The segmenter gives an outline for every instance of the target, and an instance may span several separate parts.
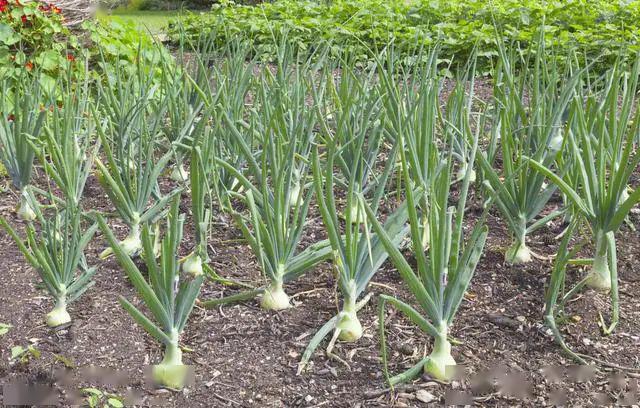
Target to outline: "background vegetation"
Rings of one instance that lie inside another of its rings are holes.
[[[274,53],[274,40],[284,37],[301,50],[311,51],[323,44],[328,45],[333,55],[339,55],[346,50],[367,60],[367,48],[379,48],[393,40],[398,47],[406,52],[417,47],[440,44],[442,59],[465,61],[476,46],[480,49],[479,57],[494,58],[497,54],[495,29],[499,30],[505,42],[530,43],[543,23],[548,44],[561,48],[577,48],[589,55],[616,55],[620,52],[635,54],[638,50],[638,37],[640,33],[640,1],[570,0],[566,1],[520,0],[413,1],[395,0],[336,0],[332,1],[284,0],[251,6],[223,0],[207,13],[192,13],[183,20],[184,28],[193,39],[201,32],[216,31],[221,44],[230,39],[245,38],[253,44],[256,53],[263,57],[272,58]],[[175,38],[180,30],[179,24],[175,24],[172,32]]]

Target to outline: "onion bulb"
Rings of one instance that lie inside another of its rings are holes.
[[[189,371],[189,367],[182,363],[182,352],[177,344],[170,344],[166,346],[164,357],[160,364],[153,366],[152,371],[153,380],[159,385],[165,387],[176,390],[183,388],[186,383]]]
[[[340,330],[339,339],[346,342],[355,342],[361,338],[363,334],[363,329],[356,313],[355,304],[350,304],[349,306],[344,308],[340,314],[338,323],[336,328]]]
[[[463,164],[458,171],[457,176],[458,180],[463,180],[466,176],[466,174],[468,166],[467,164]],[[475,183],[476,179],[476,172],[473,168],[470,171],[469,183]]]
[[[35,220],[36,216],[35,212],[29,202],[27,194],[24,191],[21,195],[19,207],[17,211],[18,216],[22,219],[26,221],[31,221]]]
[[[268,310],[282,310],[290,307],[289,296],[284,292],[283,287],[281,280],[280,282],[273,282],[267,287],[262,295],[260,305],[263,309]]]
[[[532,261],[532,257],[531,252],[524,242],[515,241],[512,246],[508,248],[505,254],[505,261],[511,264],[522,264],[527,263]]]
[[[201,257],[194,252],[186,257],[182,265],[183,272],[191,275],[195,277],[203,274],[203,270],[202,261]]]
[[[436,337],[433,349],[427,361],[424,365],[424,372],[433,378],[442,381],[449,381],[453,379],[455,372],[456,361],[451,354],[451,344],[447,339],[446,334]]]
[[[139,226],[138,225],[131,227],[131,232],[124,240],[120,241],[119,245],[125,253],[130,257],[135,257],[141,252],[142,248],[142,244]],[[110,247],[103,250],[99,256],[100,259],[105,259],[113,253],[113,249]]]
[[[46,322],[49,327],[56,327],[70,322],[71,318],[69,314],[66,309],[66,301],[62,298],[57,301],[54,307],[46,316]]]
[[[180,165],[174,165],[170,174],[170,178],[174,181],[178,182],[182,182],[188,180],[189,176],[189,172],[185,169],[182,163],[178,164]]]

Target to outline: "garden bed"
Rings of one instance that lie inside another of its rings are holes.
[[[38,278],[6,233],[0,233],[5,268],[0,289],[0,322],[12,325],[0,348],[0,384],[15,381],[52,385],[61,392],[59,402],[68,405],[73,392],[90,386],[120,396],[131,395],[142,404],[158,403],[164,406],[390,406],[422,406],[426,400],[443,403],[468,393],[476,404],[541,406],[565,394],[569,405],[587,405],[594,402],[594,392],[618,399],[632,388],[611,388],[610,375],[620,372],[633,382],[637,375],[606,367],[587,382],[571,381],[573,363],[564,356],[542,324],[543,290],[551,265],[548,261],[517,267],[505,265],[503,253],[509,238],[502,222],[491,217],[489,242],[451,333],[460,343],[453,355],[465,368],[465,378],[446,385],[424,377],[390,392],[385,384],[380,360],[375,299],[360,313],[366,335],[355,345],[338,344],[336,351],[349,365],[324,357],[325,342],[314,356],[311,369],[299,376],[295,375],[299,359],[314,331],[335,313],[334,285],[329,264],[321,265],[290,286],[294,307],[278,313],[263,311],[253,302],[207,310],[197,306],[183,337],[184,346],[194,350],[185,354],[185,361],[196,369],[194,384],[179,392],[155,389],[144,381],[144,367],[161,360],[160,349],[117,303],[119,294],[134,300],[137,296],[114,258],[100,263],[95,286],[69,309],[76,318],[70,328],[50,330],[40,319],[51,305],[38,288]],[[616,365],[638,367],[640,352],[640,302],[637,297],[640,287],[634,260],[640,257],[639,233],[626,229],[619,235],[621,322],[614,335],[603,337],[598,326],[598,312],[609,315],[608,296],[586,293],[570,303],[567,312],[571,319],[562,329],[568,343],[577,350]],[[261,282],[259,268],[237,229],[222,216],[215,222],[211,265],[224,276]],[[413,365],[430,347],[430,340],[397,314],[386,317],[392,373]],[[408,298],[396,271],[387,264],[374,279],[372,291]],[[559,224],[540,231],[532,239],[532,248],[537,254],[552,255],[557,247],[554,237],[563,229]],[[126,377],[119,386],[84,380],[87,366],[122,371]],[[92,177],[86,191],[88,207],[109,212],[103,192]],[[12,347],[32,344],[42,355],[25,363],[10,362]],[[22,224],[13,213],[14,196],[6,191],[0,200],[1,213],[15,225]],[[308,241],[322,239],[323,231],[317,212],[311,215]],[[201,297],[206,299],[232,293],[229,289],[207,282]],[[474,384],[471,378],[488,379],[486,369],[495,369],[503,387]],[[66,364],[73,365],[71,385],[52,384]],[[541,370],[556,365],[569,372],[556,383]],[[91,265],[105,244],[103,238],[94,239],[87,253]],[[525,387],[511,380],[520,378],[529,383]],[[526,389],[529,393],[527,400],[516,397]],[[187,235],[183,247],[188,248],[193,237]],[[499,377],[505,370],[511,375]]]
[[[630,404],[640,396],[640,283],[635,264],[640,252],[637,212],[640,120],[635,79],[640,77],[640,61],[629,65],[626,54],[615,66],[587,65],[564,39],[552,53],[543,48],[548,37],[529,42],[542,24],[531,19],[525,38],[504,34],[462,72],[446,64],[452,55],[466,62],[470,42],[440,51],[402,47],[373,57],[345,45],[304,64],[300,50],[321,50],[288,40],[270,44],[256,32],[238,43],[233,30],[196,37],[197,48],[170,49],[141,34],[134,23],[85,24],[91,45],[73,42],[73,53],[55,38],[40,45],[40,24],[61,31],[63,19],[54,8],[11,1],[8,51],[20,57],[18,36],[33,43],[30,57],[9,59],[0,107],[0,158],[6,170],[0,195],[0,243],[4,249],[5,271],[0,279],[0,381],[3,405],[37,405],[36,396],[49,389],[49,405],[118,407],[124,405],[231,407],[491,405],[512,406]],[[316,332],[328,321],[327,331],[353,343],[336,342],[333,357],[325,352],[329,338],[320,343],[305,371],[299,365]],[[590,270],[589,286],[611,286],[609,294],[587,289],[569,291]],[[418,376],[392,388],[388,385],[414,365]],[[181,355],[193,369],[193,379],[183,389]],[[616,294],[620,295],[619,325],[606,336],[605,322],[617,323]],[[247,288],[253,300],[224,303]],[[458,362],[460,374],[452,380],[443,366]],[[572,359],[556,342],[561,336],[576,353]],[[375,294],[356,316],[358,301]],[[575,366],[581,355],[594,366]],[[234,6],[215,8],[224,18]],[[46,64],[45,53],[59,62]]]

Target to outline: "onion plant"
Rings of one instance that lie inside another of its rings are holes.
[[[190,162],[191,170],[190,184],[193,222],[195,230],[195,238],[196,242],[193,251],[182,260],[182,268],[184,272],[197,276],[202,275],[209,261],[207,245],[211,218],[211,209],[212,197],[209,182],[213,178],[214,158],[212,151],[214,140],[209,126],[203,127],[201,123],[197,125],[202,130],[194,132],[202,135],[194,137]]]
[[[381,118],[383,112],[380,92],[376,92],[372,84],[375,71],[357,72],[345,64],[339,78],[335,78],[333,69],[329,68],[323,74],[322,82],[315,91],[314,99],[320,118],[321,134],[324,139],[333,139],[332,143],[337,143],[341,146],[336,152],[335,163],[340,172],[336,183],[346,191],[352,187],[349,183],[354,182],[355,191],[367,192],[375,188],[375,183],[370,183],[372,174],[383,140],[383,124]],[[354,208],[349,211],[360,216],[351,218],[351,222],[360,223],[364,220],[364,211]],[[351,204],[358,205],[358,201],[354,200]]]
[[[184,214],[179,214],[179,197],[175,196],[172,200],[168,217],[166,231],[161,243],[161,252],[159,263],[153,254],[154,238],[148,225],[143,226],[142,238],[144,249],[144,262],[148,272],[148,282],[109,228],[101,215],[97,215],[98,222],[122,267],[154,319],[155,323],[124,297],[120,297],[121,305],[150,335],[163,344],[165,348],[164,357],[160,364],[153,366],[153,378],[159,385],[174,389],[180,389],[184,386],[188,376],[188,367],[182,363],[182,351],[179,345],[180,336],[184,329],[200,291],[204,277],[201,276],[186,280],[179,274],[178,250],[183,237]]]
[[[47,291],[56,303],[53,308],[46,316],[46,322],[48,326],[55,327],[71,322],[71,317],[67,310],[67,306],[78,298],[93,285],[93,277],[96,268],[88,266],[85,258],[84,251],[97,229],[97,223],[83,231],[80,210],[76,207],[69,207],[64,210],[46,218],[42,214],[36,202],[32,199],[29,204],[34,210],[34,217],[39,220],[40,227],[38,232],[32,222],[26,226],[26,239],[22,238],[9,224],[4,218],[0,218],[0,223],[13,239],[29,263],[36,269]]]
[[[564,292],[566,281],[566,270],[573,260],[572,258],[582,249],[583,245],[581,242],[570,249],[569,245],[574,237],[575,230],[579,227],[583,220],[579,217],[575,217],[570,223],[562,238],[554,263],[548,286],[545,295],[544,322],[551,331],[556,341],[566,353],[580,364],[587,364],[584,358],[570,349],[565,342],[557,326],[556,316],[563,311],[564,306],[574,293],[579,286],[574,286],[571,290]]]
[[[129,256],[135,256],[143,249],[140,234],[142,224],[156,220],[174,195],[178,194],[181,189],[175,189],[168,194],[162,196],[157,181],[174,152],[169,151],[157,159],[159,133],[163,110],[147,113],[125,127],[119,126],[110,120],[96,128],[101,141],[106,163],[96,157],[96,164],[100,181],[120,217],[129,226],[129,234],[120,244]],[[99,255],[104,259],[113,253],[112,248],[107,248]]]
[[[106,120],[112,130],[106,135],[113,138],[110,143],[123,149],[132,145],[132,141],[139,136],[140,121],[148,121],[155,116],[147,116],[154,112],[166,111],[166,106],[161,105],[161,94],[154,74],[156,66],[150,72],[146,64],[141,62],[132,73],[127,69],[116,64],[110,69],[104,81],[96,81],[97,93],[96,100],[101,101],[97,106],[97,114],[95,120]],[[156,114],[155,118],[161,121],[165,119],[162,115]],[[133,157],[126,165],[133,166]]]
[[[292,206],[287,198],[290,188],[285,186],[285,179],[292,177],[284,175],[275,180],[274,191],[265,191],[266,180],[262,187],[262,192],[252,185],[238,172],[237,179],[247,187],[245,202],[249,209],[248,217],[237,212],[232,214],[236,223],[258,259],[262,271],[267,282],[264,286],[224,298],[202,302],[203,307],[212,307],[224,303],[250,299],[261,295],[260,306],[267,310],[282,310],[291,306],[289,297],[284,290],[284,284],[296,279],[320,262],[331,257],[331,248],[327,240],[311,245],[301,252],[298,248],[312,194],[311,189]]]
[[[508,55],[504,47],[499,47],[499,61],[494,80],[495,107],[491,113],[493,122],[492,138],[500,138],[489,143],[493,146],[498,146],[501,165],[491,161],[496,157],[480,154],[479,161],[482,169],[484,185],[491,194],[496,193],[496,204],[512,235],[513,241],[505,253],[505,260],[513,265],[532,261],[532,255],[526,241],[528,235],[562,213],[557,209],[544,216],[540,215],[556,189],[555,185],[545,183],[545,177],[529,164],[528,158],[532,158],[550,168],[556,168],[560,161],[556,160],[563,144],[562,133],[567,106],[575,92],[580,75],[570,71],[562,73],[560,64],[547,54],[541,42],[539,47],[530,51],[530,55],[517,64],[514,55]],[[521,66],[520,73],[516,74],[516,65]]]
[[[407,159],[410,164],[408,169],[413,180],[417,180],[420,185],[429,185],[435,167],[440,159],[440,154],[436,144],[438,140],[436,130],[441,118],[439,107],[439,91],[441,82],[437,75],[437,54],[435,50],[424,55],[425,63],[416,66],[412,72],[394,74],[391,68],[397,65],[391,50],[385,64],[381,65],[380,74],[380,91],[384,107],[385,123],[385,129],[387,137],[394,142],[402,138],[406,146]],[[422,224],[422,248],[426,249],[429,244],[428,212],[429,204],[428,195],[424,191],[418,202]]]
[[[635,141],[640,133],[640,118],[635,99],[638,87],[638,76],[640,72],[640,59],[638,59],[629,72],[619,63],[607,73],[605,87],[600,96],[592,94],[585,95],[581,93],[575,96],[571,104],[569,113],[571,125],[567,130],[565,145],[572,155],[572,166],[576,167],[577,171],[557,174],[550,168],[532,158],[530,162],[541,174],[549,178],[570,200],[575,212],[585,218],[591,227],[595,244],[595,252],[591,270],[582,283],[599,290],[610,291],[614,309],[611,325],[604,331],[611,332],[618,321],[617,265],[615,259],[615,234],[633,206],[640,202],[640,189],[636,189],[623,200],[628,184],[640,161],[640,154],[636,151]]]
[[[453,89],[447,100],[445,111],[441,120],[445,123],[442,127],[451,134],[442,136],[453,144],[453,154],[458,166],[457,175],[456,177],[457,181],[464,179],[469,163],[469,155],[471,151],[471,141],[467,139],[468,133],[463,131],[468,120],[466,113],[471,111],[475,96],[474,92],[475,76],[476,73],[474,64],[470,64],[470,67],[464,80],[460,79],[456,81]],[[476,183],[476,173],[475,169],[470,169],[470,183]],[[484,126],[484,116],[480,116],[481,120],[476,125],[481,127]]]
[[[318,151],[314,150],[313,161],[314,184],[318,204],[331,246],[337,283],[342,299],[342,309],[332,318],[324,324],[310,342],[304,353],[298,369],[299,374],[305,368],[313,353],[323,339],[333,330],[334,334],[327,348],[327,355],[332,356],[332,350],[336,340],[355,342],[361,338],[363,331],[357,312],[368,302],[370,295],[362,297],[373,277],[388,257],[388,253],[378,236],[372,232],[370,224],[364,219],[362,224],[353,220],[362,217],[358,212],[363,210],[362,205],[354,205],[352,201],[359,201],[362,192],[356,189],[354,179],[357,173],[353,172],[351,182],[346,196],[344,217],[346,222],[344,234],[341,230],[341,223],[338,217],[334,177],[335,163],[334,158],[338,156],[336,145],[332,144],[327,150],[325,168],[321,165]],[[409,231],[406,223],[408,215],[407,204],[405,202],[389,215],[382,228],[396,246],[400,245]],[[394,148],[387,158],[387,162],[383,172],[378,176],[377,187],[371,198],[373,213],[377,213],[380,201],[383,196],[388,179],[394,170],[396,149]]]
[[[3,95],[0,99],[0,159],[11,178],[14,187],[19,190],[20,202],[17,213],[20,218],[29,221],[35,220],[36,213],[29,203],[27,188],[31,181],[35,152],[30,140],[39,138],[46,118],[46,109],[40,105],[44,95],[35,74],[32,79],[22,76],[4,79],[0,85],[0,91]]]
[[[227,115],[227,121],[242,148],[247,164],[246,169],[236,169],[232,164],[216,157],[216,162],[236,178],[245,192],[237,195],[248,208],[248,215],[233,210],[232,216],[257,258],[267,282],[264,287],[232,297],[228,300],[251,297],[261,294],[261,306],[268,310],[280,310],[290,307],[289,297],[284,290],[284,284],[295,279],[331,254],[331,249],[326,241],[315,244],[299,253],[298,248],[304,228],[313,191],[304,184],[308,170],[307,159],[313,138],[316,114],[305,106],[306,87],[305,78],[274,75],[266,71],[257,94],[260,99],[260,110],[256,110],[247,123],[232,123]],[[254,133],[259,143],[256,153],[247,143],[244,132]],[[203,304],[211,306],[226,300],[214,300]]]
[[[229,41],[221,51],[216,52],[218,47],[214,41],[214,37],[204,36],[197,48],[193,79],[205,105],[219,120],[212,124],[212,154],[218,159],[231,164],[237,169],[246,168],[247,161],[246,157],[253,157],[256,137],[255,132],[247,132],[237,127],[247,116],[247,112],[251,105],[247,101],[250,94],[254,97],[256,79],[254,73],[255,66],[248,45]],[[233,173],[213,160],[213,168],[209,185],[220,207],[226,211],[231,211],[231,197],[244,189]]]
[[[174,181],[181,182],[188,180],[189,175],[183,164],[183,156],[190,151],[190,146],[193,141],[193,134],[197,121],[202,120],[201,113],[204,103],[201,99],[201,94],[194,85],[193,80],[184,69],[165,64],[162,71],[161,89],[163,94],[162,104],[166,107],[167,119],[164,123],[163,132],[169,141],[169,145],[175,150],[175,162],[170,175]]]
[[[451,146],[445,160],[439,162],[429,184],[425,186],[412,179],[407,156],[411,149],[400,149],[411,235],[415,255],[416,271],[399,250],[397,245],[377,219],[376,214],[369,206],[365,205],[368,218],[409,290],[423,311],[426,317],[409,304],[394,297],[385,295],[380,295],[379,312],[382,356],[388,381],[392,385],[409,380],[423,370],[434,378],[441,380],[451,380],[456,363],[451,353],[451,344],[448,337],[450,327],[472,277],[483,250],[488,230],[484,223],[484,215],[476,223],[468,239],[464,239],[463,222],[472,167],[477,149],[477,135],[472,146],[469,165],[459,191],[459,198],[456,207],[450,206],[450,187],[455,178],[452,162],[453,151]],[[384,335],[384,316],[387,303],[393,305],[424,331],[435,339],[431,354],[423,359],[415,366],[405,372],[392,378],[388,377],[386,343]],[[419,250],[422,239],[421,222],[418,214],[416,189],[420,189],[429,188],[430,205],[429,209],[430,247],[425,251]]]
[[[95,140],[95,125],[90,110],[89,81],[75,83],[68,79],[60,85],[62,103],[54,105],[51,119],[44,128],[40,143],[34,143],[34,147],[39,160],[48,176],[54,181],[63,194],[67,206],[78,207],[81,200],[86,182],[92,170],[94,160],[101,144]]]

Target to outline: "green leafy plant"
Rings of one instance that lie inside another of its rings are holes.
[[[8,333],[12,326],[12,325],[4,323],[0,323],[0,336],[2,336]]]
[[[21,346],[15,346],[11,348],[11,360],[24,364],[28,363],[31,360],[40,358],[42,354],[40,350],[31,344],[25,348]]]
[[[161,82],[163,71],[167,64],[173,64],[173,59],[168,49],[159,43],[146,32],[139,29],[133,21],[111,20],[106,21],[98,19],[85,21],[81,27],[87,32],[91,42],[88,48],[90,57],[102,69],[93,71],[95,75],[101,78],[107,78],[119,71],[123,72],[119,75],[131,76],[136,75],[141,69],[157,84]]]
[[[77,40],[64,25],[64,17],[58,7],[49,3],[37,1],[0,0],[0,77],[6,77],[18,78],[25,74],[33,74],[43,86],[47,89],[55,83],[55,78],[62,72],[66,71],[75,59],[78,52]]]
[[[46,110],[39,107],[42,99],[42,91],[38,81],[23,75],[16,79],[5,78],[0,85],[0,90],[4,96],[0,100],[0,156],[2,163],[10,176],[14,187],[18,189],[20,194],[20,202],[18,214],[22,219],[29,221],[35,219],[34,209],[29,205],[27,189],[31,181],[35,151],[29,139],[37,139],[42,131],[46,116]]]
[[[394,297],[385,295],[380,295],[379,312],[382,357],[388,382],[392,385],[409,380],[423,370],[436,379],[451,380],[456,363],[451,353],[451,344],[448,337],[450,327],[481,256],[488,231],[483,217],[477,221],[470,236],[465,240],[462,231],[465,208],[473,161],[476,153],[478,140],[476,136],[466,173],[459,191],[457,207],[450,206],[450,186],[455,177],[452,166],[452,150],[450,146],[447,160],[439,163],[429,185],[424,186],[411,179],[407,157],[407,150],[400,150],[411,232],[417,270],[413,269],[377,219],[376,214],[369,206],[365,205],[368,218],[409,290],[427,317],[410,305]],[[392,304],[422,330],[435,339],[431,354],[423,359],[415,366],[403,373],[394,377],[388,377],[386,342],[384,334],[386,304]],[[429,212],[430,246],[426,252],[421,250],[422,234],[414,188],[425,188],[429,188],[430,206]]]
[[[274,76],[266,69],[258,93],[262,102],[262,110],[253,115],[248,132],[255,132],[260,142],[257,158],[252,154],[252,150],[243,142],[247,139],[236,126],[234,134],[239,135],[236,142],[242,145],[248,167],[244,175],[230,164],[217,158],[218,163],[234,175],[246,192],[241,196],[248,209],[248,215],[235,211],[231,214],[258,260],[268,284],[255,291],[248,291],[247,296],[261,294],[261,307],[270,310],[278,310],[290,307],[289,298],[282,285],[297,278],[319,262],[329,257],[332,252],[327,241],[317,243],[300,252],[298,248],[305,224],[313,190],[306,188],[305,181],[308,170],[307,158],[312,141],[316,114],[305,107],[305,99],[307,95],[305,81],[294,72],[292,78],[279,71]],[[281,64],[279,70],[289,69],[286,64]],[[207,305],[218,304],[221,300],[215,300]]]
[[[371,293],[358,300],[367,288],[371,280],[387,258],[388,254],[379,237],[371,231],[371,226],[364,218],[361,223],[352,220],[362,218],[362,205],[353,205],[352,201],[359,201],[362,192],[352,187],[347,191],[344,234],[342,232],[336,204],[334,177],[334,157],[338,156],[336,143],[327,148],[327,157],[324,170],[322,167],[317,150],[314,152],[313,161],[314,184],[319,208],[332,248],[334,267],[337,283],[342,299],[342,308],[338,313],[320,328],[307,347],[298,368],[299,374],[303,370],[321,341],[333,330],[334,334],[327,348],[327,354],[331,355],[335,341],[355,342],[360,339],[363,333],[363,329],[356,313],[370,300]],[[388,216],[383,228],[395,245],[400,246],[409,231],[406,223],[408,215],[407,204],[403,203]],[[395,166],[395,149],[388,156],[388,161],[382,174],[378,177],[376,189],[371,200],[374,213],[377,213],[379,203],[384,194],[387,181]],[[354,172],[350,181],[352,186],[356,185]]]
[[[143,249],[140,235],[141,225],[158,219],[173,196],[177,195],[181,190],[177,188],[165,195],[161,194],[157,181],[173,155],[173,151],[168,151],[160,157],[156,157],[159,147],[160,133],[165,111],[153,105],[153,88],[149,74],[140,73],[134,77],[118,76],[116,91],[104,91],[104,108],[108,114],[108,119],[96,128],[102,147],[106,161],[96,158],[99,180],[120,217],[129,226],[129,234],[121,243],[126,253],[132,256],[136,255]],[[107,248],[99,255],[102,259],[112,254],[112,248]],[[99,117],[94,106],[92,115]],[[134,88],[132,92],[126,91],[128,87]]]
[[[144,249],[144,261],[148,271],[148,282],[129,256],[121,246],[101,215],[97,215],[99,226],[107,238],[116,257],[156,322],[154,323],[124,297],[120,297],[120,302],[123,307],[134,319],[141,326],[153,337],[165,346],[165,354],[161,363],[153,367],[153,378],[158,384],[174,389],[181,389],[185,384],[189,368],[182,363],[182,351],[179,345],[179,341],[200,290],[204,277],[199,276],[189,280],[184,279],[179,275],[178,249],[183,236],[184,215],[179,214],[179,200],[177,196],[172,199],[165,236],[162,238],[160,260],[156,260],[153,249],[154,239],[148,225],[143,226],[142,239]]]
[[[613,305],[612,323],[603,330],[609,334],[618,323],[619,315],[615,234],[633,206],[640,202],[640,189],[636,189],[623,200],[632,175],[640,162],[640,156],[634,147],[640,132],[640,114],[635,107],[635,97],[638,87],[638,76],[640,72],[640,60],[637,60],[629,71],[625,71],[623,65],[617,64],[606,75],[604,88],[601,92],[584,95],[580,93],[573,98],[569,113],[571,126],[567,130],[565,145],[571,154],[572,165],[577,171],[558,175],[542,163],[531,157],[530,164],[543,175],[551,180],[566,195],[576,214],[585,218],[591,228],[595,242],[595,252],[591,270],[579,286],[587,285],[599,290],[610,291]]]
[[[69,76],[60,86],[61,101],[54,105],[51,116],[42,133],[42,137],[33,144],[36,154],[46,173],[56,184],[63,194],[67,206],[78,207],[81,200],[86,182],[92,171],[94,158],[97,157],[100,143],[95,140],[95,125],[90,110],[89,82],[85,80],[81,82],[74,82]]]
[[[505,260],[513,265],[532,261],[532,254],[527,244],[528,235],[562,213],[562,208],[540,217],[546,205],[557,188],[554,184],[547,184],[543,175],[530,165],[528,159],[532,158],[550,168],[555,168],[564,162],[556,160],[563,146],[563,129],[567,107],[581,78],[580,74],[573,71],[561,72],[562,67],[554,57],[548,57],[541,45],[535,49],[530,49],[525,58],[533,60],[524,62],[520,66],[531,66],[531,69],[522,69],[518,75],[516,68],[515,55],[508,55],[504,47],[499,48],[499,63],[494,80],[495,110],[491,112],[493,124],[492,138],[500,138],[489,143],[498,147],[501,164],[498,170],[497,157],[481,154],[479,160],[482,169],[484,184],[489,194],[496,194],[496,204],[510,231],[513,241],[505,254]]]
[[[439,44],[441,48],[440,58],[447,62],[460,62],[463,66],[470,56],[477,52],[481,72],[487,72],[498,53],[498,44],[515,42],[525,45],[535,43],[540,26],[544,24],[548,36],[544,42],[557,48],[560,54],[569,49],[580,48],[588,56],[604,55],[602,67],[622,53],[632,58],[638,50],[637,35],[640,18],[640,9],[634,1],[611,2],[606,0],[555,2],[537,0],[453,1],[444,0],[411,2],[372,0],[336,0],[328,2],[319,2],[311,0],[282,0],[275,2],[265,2],[256,6],[228,1],[215,4],[209,13],[191,13],[181,17],[170,29],[171,38],[176,38],[179,34],[197,38],[202,32],[215,34],[217,45],[241,38],[250,43],[256,55],[265,60],[274,60],[277,53],[274,43],[284,39],[300,53],[314,52],[319,46],[325,46],[334,59],[349,51],[360,64],[374,60],[369,50],[382,48],[390,41],[394,42],[402,59],[397,62],[410,65],[416,61],[414,49]],[[500,39],[495,36],[496,25],[503,34]]]
[[[69,208],[50,217],[45,219],[36,205],[34,209],[41,224],[39,233],[31,223],[26,227],[26,245],[23,240],[4,218],[0,218],[0,223],[13,239],[27,260],[37,271],[46,289],[54,299],[55,305],[52,311],[47,314],[46,322],[51,328],[71,322],[71,317],[67,310],[67,305],[77,299],[88,289],[93,285],[92,277],[95,273],[95,268],[88,266],[84,255],[84,251],[97,229],[97,225],[93,225],[82,232],[81,212],[76,208]]]
[[[108,408],[120,408],[124,407],[123,401],[121,396],[103,391],[99,389],[91,387],[81,389],[82,394],[85,395],[85,400],[87,404],[90,408],[95,408],[99,407]]]

